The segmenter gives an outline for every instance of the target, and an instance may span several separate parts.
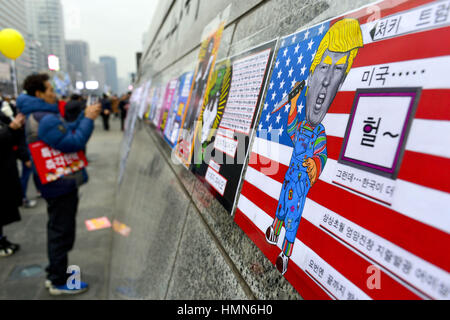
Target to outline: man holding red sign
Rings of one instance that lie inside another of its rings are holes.
[[[21,112],[26,115],[26,130],[27,140],[33,160],[33,166],[34,174],[38,176],[38,186],[43,198],[47,200],[49,218],[47,230],[48,236],[48,247],[49,265],[46,285],[52,295],[69,294],[74,294],[86,291],[88,287],[86,283],[82,283],[78,288],[72,288],[67,282],[69,276],[66,272],[68,267],[68,253],[73,247],[75,240],[76,223],[75,219],[78,207],[78,188],[88,180],[86,170],[87,162],[83,151],[94,130],[94,121],[99,115],[101,111],[101,104],[88,106],[85,112],[76,121],[68,123],[61,117],[58,108],[56,95],[49,80],[49,76],[45,74],[31,75],[24,81],[24,88],[28,94],[22,94],[17,100],[17,105]]]

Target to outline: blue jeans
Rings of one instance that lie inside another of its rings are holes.
[[[29,178],[32,172],[32,169],[27,167],[23,161],[22,163],[22,173],[21,177],[22,193],[22,199],[27,199],[27,195],[26,197],[27,191]]]

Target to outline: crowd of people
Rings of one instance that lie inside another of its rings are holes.
[[[121,119],[121,127],[123,132],[124,122],[127,115],[129,100],[132,93],[127,93],[119,97],[114,94],[112,95],[104,94],[100,97],[94,96],[93,98],[101,103],[102,107],[101,117],[102,116],[104,131],[109,131],[111,127],[109,123],[111,116]],[[62,96],[58,103],[59,111],[66,121],[71,122],[75,121],[79,115],[85,108],[89,98],[87,95],[74,94],[69,97]]]
[[[21,245],[10,242],[4,231],[4,227],[21,220],[20,209],[34,208],[37,204],[37,199],[28,199],[27,188],[31,176],[38,193],[46,202],[48,215],[47,232],[47,250],[49,262],[45,284],[51,295],[72,294],[82,293],[88,289],[88,285],[82,281],[75,286],[69,284],[68,280],[72,275],[67,274],[68,262],[68,254],[74,246],[76,225],[75,221],[79,202],[78,189],[89,180],[84,167],[61,174],[49,182],[42,179],[43,171],[41,164],[45,149],[33,153],[30,149],[42,144],[51,153],[64,156],[85,153],[87,144],[94,130],[94,121],[101,116],[104,130],[110,131],[110,116],[121,118],[121,127],[123,132],[129,104],[130,92],[120,97],[104,94],[100,97],[85,96],[77,94],[67,97],[58,98],[47,74],[33,74],[24,81],[22,94],[16,98],[9,96],[0,96],[0,200],[2,207],[0,214],[0,258],[10,257],[19,251]]]

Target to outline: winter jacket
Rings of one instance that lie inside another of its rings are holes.
[[[0,199],[0,226],[4,226],[14,222],[20,221],[21,218],[18,209],[22,202],[22,191],[17,168],[16,160],[13,149],[14,141],[14,132],[0,117]]]
[[[71,123],[66,122],[60,115],[57,104],[49,104],[41,99],[23,94],[17,100],[17,108],[27,117],[26,126],[26,131],[27,143],[30,144],[38,141],[42,141],[54,149],[64,153],[71,153],[80,151],[85,149],[94,129],[94,124],[93,120],[86,118],[81,114],[77,120]],[[49,199],[55,198],[70,193],[86,182],[88,178],[86,170],[82,170],[51,183],[44,185],[40,185],[40,180],[38,186],[44,198]],[[37,175],[35,167],[33,167],[35,175]]]

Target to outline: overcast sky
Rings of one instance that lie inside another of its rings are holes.
[[[66,40],[83,40],[88,42],[90,47],[90,57],[91,61],[99,62],[98,58],[103,55],[116,56],[118,65],[118,76],[123,78],[127,77],[128,73],[136,71],[136,64],[135,53],[142,50],[142,39],[143,33],[147,31],[150,25],[153,14],[157,7],[159,0],[61,0],[64,10]]]

